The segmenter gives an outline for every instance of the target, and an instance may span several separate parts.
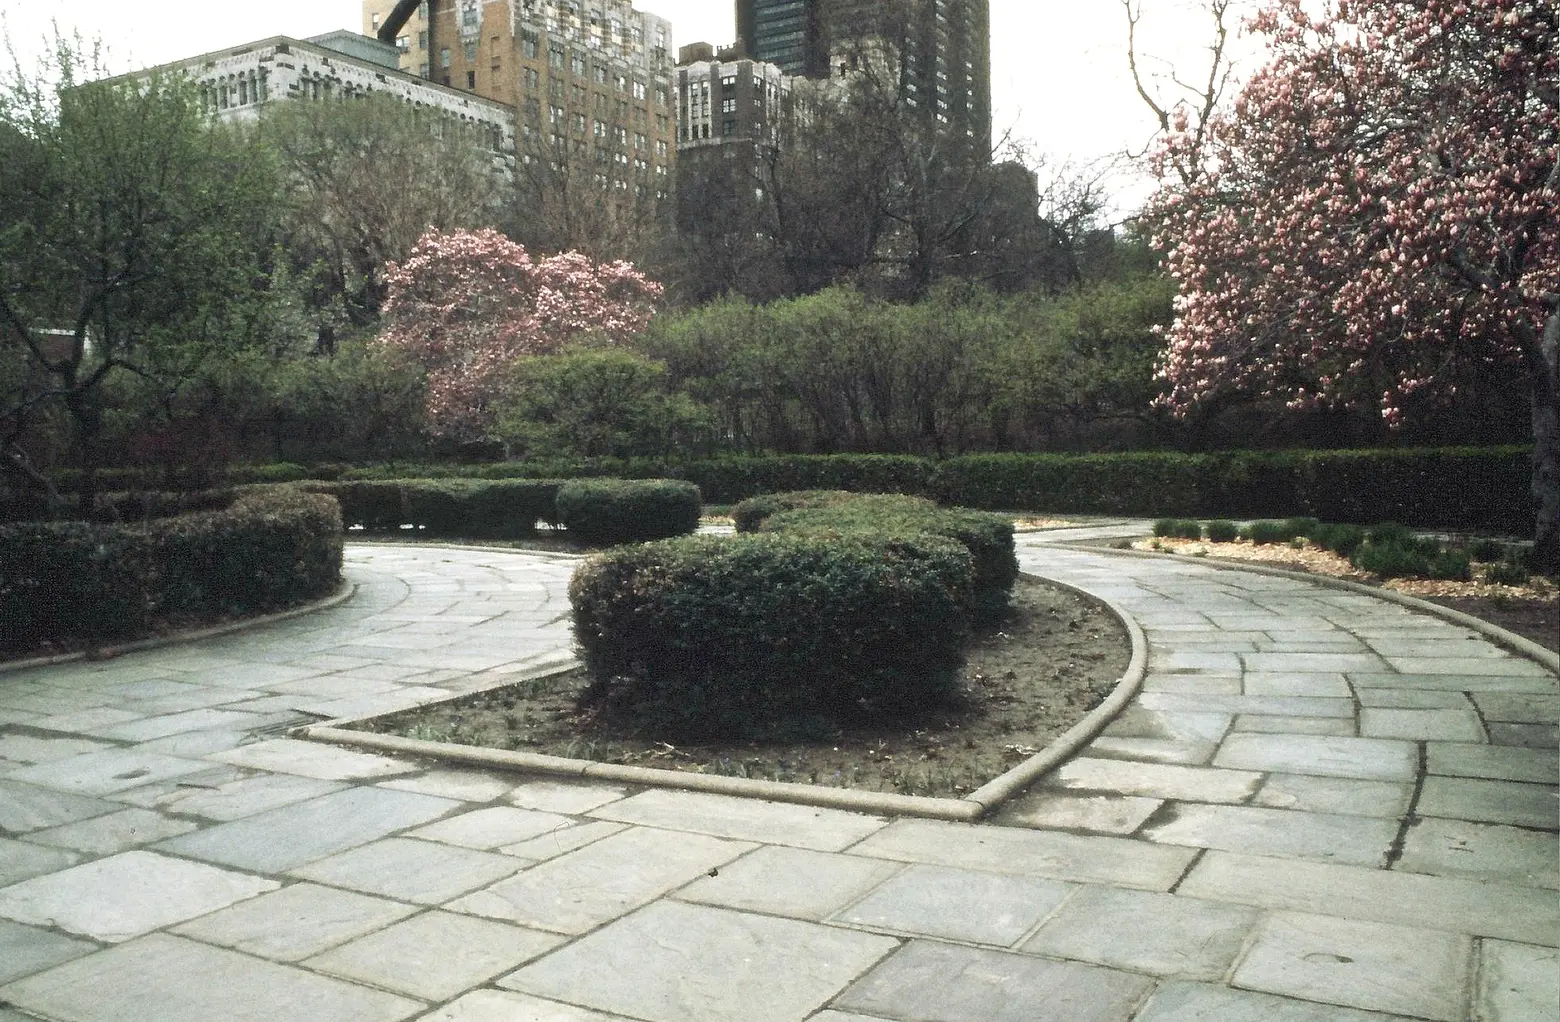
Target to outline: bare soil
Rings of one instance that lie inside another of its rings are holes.
[[[1484,566],[1476,564],[1472,581],[1413,579],[1386,579],[1358,570],[1348,559],[1306,543],[1299,546],[1280,544],[1255,545],[1246,540],[1226,543],[1161,538],[1134,541],[1133,548],[1221,560],[1263,564],[1350,580],[1397,591],[1480,618],[1553,650],[1560,650],[1560,586],[1540,576],[1534,576],[1526,585],[1518,586],[1489,582],[1483,576]]]
[[[913,723],[883,722],[816,736],[777,735],[765,740],[677,746],[658,739],[657,735],[580,711],[575,701],[588,682],[583,670],[494,690],[431,707],[365,722],[363,729],[424,739],[668,769],[909,794],[956,797],[968,793],[1037,752],[1098,705],[1113,688],[1130,661],[1130,641],[1119,621],[1104,607],[1067,590],[1035,580],[1020,579],[1009,614],[999,626],[972,638],[959,690],[950,701]]]

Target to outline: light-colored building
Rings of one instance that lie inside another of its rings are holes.
[[[400,98],[409,109],[447,118],[482,138],[493,153],[496,165],[512,169],[515,150],[515,111],[510,105],[437,84],[399,70],[396,49],[370,37],[342,31],[303,40],[279,36],[181,60],[140,74],[181,71],[197,84],[204,104],[224,120],[253,120],[266,105],[284,100],[319,102],[346,100],[373,92]]]
[[[521,160],[553,153],[550,158],[589,170],[600,185],[619,191],[663,198],[669,191],[675,151],[674,69],[670,55],[671,25],[666,19],[635,9],[630,0],[429,0],[419,5],[381,0],[364,0],[365,21],[379,15],[379,39],[394,43],[407,38],[412,55],[418,54],[423,30],[411,30],[419,11],[425,11],[428,75],[433,82],[513,106]]]

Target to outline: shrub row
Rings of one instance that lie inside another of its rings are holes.
[[[1403,521],[1409,525],[1526,534],[1532,531],[1536,510],[1531,494],[1531,448],[1504,447],[1335,451],[1228,452],[1209,454],[1158,452],[1088,455],[1040,454],[973,454],[940,461],[911,456],[867,455],[733,457],[687,462],[650,459],[417,466],[254,466],[232,470],[227,482],[280,481],[305,475],[366,481],[416,477],[523,478],[682,478],[699,486],[706,501],[725,504],[764,493],[816,489],[909,493],[959,505],[989,509],[1144,515],[1272,517],[1307,515],[1333,522]],[[179,489],[166,474],[118,470],[99,476],[104,489]],[[213,479],[201,478],[198,487],[212,486]]]
[[[434,536],[458,536],[476,538],[517,538],[532,534],[538,521],[558,524],[557,499],[562,480],[401,479],[390,481],[347,481],[298,483],[299,490],[333,496],[341,503],[343,523],[372,532],[397,531],[407,524]]]
[[[968,551],[972,564],[973,609],[979,621],[993,620],[1007,606],[1018,573],[1012,521],[998,515],[963,509],[942,509],[928,499],[899,495],[855,495],[838,491],[802,491],[756,498],[738,505],[733,514],[741,529],[758,529],[766,532],[821,537],[889,535],[903,537],[929,534],[957,542]]]
[[[7,624],[0,636],[0,649],[12,653],[35,649],[45,643],[69,643],[124,639],[142,635],[159,622],[205,622],[230,615],[274,610],[329,594],[340,581],[343,529],[336,501],[317,495],[274,489],[243,494],[226,509],[188,514],[130,526],[80,522],[31,522],[0,526],[0,620]]]
[[[695,531],[703,507],[696,486],[681,480],[487,480],[448,478],[365,481],[304,482],[295,485],[302,491],[329,495],[340,501],[344,524],[371,532],[398,532],[408,525],[427,535],[478,538],[522,538],[533,534],[538,521],[566,527],[572,537],[588,543],[605,544],[665,538]]]
[[[673,736],[746,736],[784,725],[826,735],[841,721],[872,713],[906,714],[941,700],[956,684],[972,597],[970,556],[958,543],[933,535],[760,533],[726,537],[692,537],[606,551],[578,569],[570,585],[575,634],[592,682],[587,698]]]
[[[556,499],[558,521],[568,530],[571,537],[589,543],[606,545],[669,538],[694,532],[698,526],[702,505],[698,487],[681,480],[642,480],[586,479],[570,481],[559,488]]]

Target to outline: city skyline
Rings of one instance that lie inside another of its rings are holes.
[[[1085,163],[1128,149],[1140,151],[1152,137],[1155,126],[1126,73],[1124,16],[1115,1],[1073,5],[1059,0],[991,0],[993,129],[999,140],[1006,132],[1052,165]],[[63,29],[106,40],[111,70],[120,71],[169,62],[279,34],[304,37],[343,28],[362,31],[362,0],[278,0],[254,12],[225,9],[213,17],[211,5],[193,0],[165,0],[155,20],[136,9],[104,0],[0,0],[0,14],[24,67],[33,64],[52,20]],[[1195,0],[1145,0],[1144,49],[1182,68],[1196,68],[1203,23],[1194,16]],[[672,21],[674,46],[702,40],[720,45],[736,39],[734,0],[640,0],[634,6]],[[1115,184],[1119,203],[1130,208],[1146,195],[1148,185],[1142,176],[1123,172]]]

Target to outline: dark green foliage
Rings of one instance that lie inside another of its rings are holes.
[[[274,610],[328,594],[340,581],[342,530],[337,503],[322,496],[279,489],[244,494],[225,509],[189,514],[133,526],[70,522],[39,522],[0,526],[0,619],[7,623],[0,635],[0,650],[19,652],[38,648],[41,644],[125,639],[141,635],[157,622],[196,623],[229,615]]]
[[[691,533],[697,529],[702,506],[699,488],[685,481],[664,479],[632,480],[610,479],[587,479],[568,482],[559,487],[556,500],[558,522],[568,530],[571,538],[587,543],[605,545],[663,539]]]
[[[932,535],[952,539],[966,548],[972,557],[974,608],[978,620],[984,623],[995,619],[1007,605],[1018,571],[1012,522],[1003,516],[964,509],[942,509],[927,499],[909,496],[872,494],[834,500],[774,514],[759,526],[763,532],[816,536],[899,536]]]
[[[522,538],[532,534],[538,521],[557,523],[556,500],[561,480],[403,479],[384,481],[303,482],[299,487],[308,492],[329,494],[341,502],[343,520],[348,527],[357,526],[369,532],[396,532],[409,525],[428,535],[479,538]]]
[[[749,735],[783,722],[832,724],[874,713],[911,714],[939,703],[955,688],[968,626],[972,567],[968,551],[939,536],[765,534],[730,537],[693,537],[611,550],[591,559],[576,572],[570,587],[576,639],[593,680],[590,697],[674,736]]]
[[[733,503],[755,495],[807,490],[846,490],[865,493],[901,493],[935,496],[938,464],[928,459],[901,455],[789,455],[783,456],[728,458],[692,462],[671,474],[696,482],[707,501],[714,503]]]
[[[1255,545],[1268,545],[1286,542],[1289,538],[1281,522],[1261,520],[1251,522],[1242,532],[1242,537],[1250,541]]]
[[[1491,583],[1517,586],[1526,585],[1532,575],[1526,566],[1508,561],[1501,561],[1487,565],[1484,578]]]
[[[1209,541],[1219,543],[1226,543],[1235,541],[1239,535],[1239,528],[1234,522],[1222,519],[1207,522],[1206,535]]]
[[[1418,544],[1417,537],[1413,530],[1396,522],[1383,522],[1369,527],[1366,531],[1366,542],[1377,545],[1388,545],[1411,546]]]
[[[1321,525],[1315,517],[1290,517],[1280,523],[1286,539],[1305,538],[1314,538]]]
[[[1364,541],[1366,536],[1366,531],[1362,526],[1349,524],[1323,524],[1313,531],[1311,538],[1322,547],[1344,557],[1351,557]]]
[[[782,512],[802,509],[833,506],[855,498],[857,495],[845,490],[804,490],[762,495],[743,500],[733,508],[732,515],[736,530],[743,533],[757,532],[768,518]]]
[[[1429,577],[1435,553],[1417,543],[1379,542],[1368,540],[1356,550],[1351,560],[1360,569],[1386,578],[1401,577]]]
[[[1522,533],[1532,529],[1534,507],[1529,487],[1532,453],[1527,447],[1345,451],[1240,452],[1212,454],[1138,453],[1090,455],[1024,454],[978,454],[940,462],[935,495],[943,502],[982,508],[1113,514],[1192,516],[1214,513],[1274,517],[1302,512],[1325,521],[1361,523],[1394,519],[1425,527],[1477,529]]]
[[[1466,581],[1471,578],[1471,568],[1469,556],[1464,552],[1452,550],[1442,550],[1432,557],[1427,576],[1432,579]]]
[[[1481,563],[1491,563],[1503,560],[1506,552],[1506,546],[1498,540],[1483,538],[1471,542],[1468,546],[1468,552],[1471,559]]]
[[[1203,534],[1201,524],[1195,520],[1181,519],[1159,519],[1154,523],[1153,533],[1156,537],[1188,539],[1194,540],[1201,539]]]

